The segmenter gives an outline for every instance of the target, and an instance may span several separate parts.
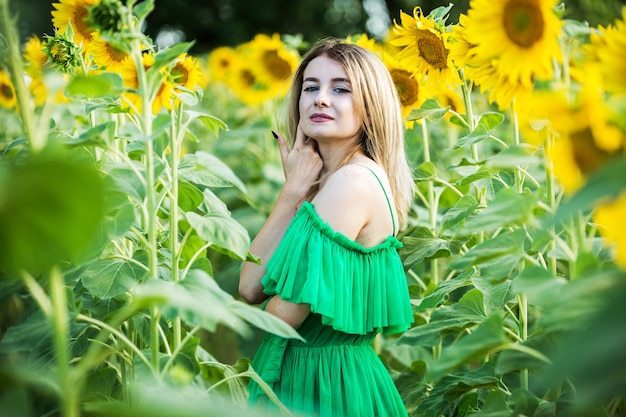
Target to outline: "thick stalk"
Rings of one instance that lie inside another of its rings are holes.
[[[437,218],[438,204],[435,196],[433,179],[432,179],[427,182],[427,200],[429,216],[429,224],[432,230],[436,230],[437,226]],[[423,139],[424,157],[425,162],[431,162],[429,138],[429,133],[426,119],[421,119],[421,127]],[[438,260],[433,258],[430,262],[433,282],[437,285],[439,280]]]
[[[551,213],[554,214],[556,209],[555,182],[553,167],[550,158],[544,158],[546,166],[546,195],[547,203],[550,208]],[[555,257],[550,255],[550,253],[554,253],[554,249],[556,248],[556,244],[555,239],[552,239],[549,245],[547,260],[549,270],[556,276],[557,270],[557,261]],[[542,131],[544,147],[544,152],[551,152],[553,139],[546,127]],[[550,226],[552,235],[554,236],[556,232],[555,231],[554,226]]]
[[[11,80],[15,90],[17,105],[17,109],[22,119],[24,129],[27,137],[28,137],[31,150],[36,153],[46,146],[47,137],[44,133],[43,127],[38,129],[32,101],[31,103],[24,80],[24,74],[23,63],[21,58],[20,41],[16,29],[11,20],[8,5],[8,0],[0,0],[0,32],[6,38],[8,53],[6,57],[8,64]]]
[[[179,235],[178,224],[179,211],[178,202],[178,166],[180,161],[180,157],[182,137],[180,139],[178,129],[182,124],[182,119],[183,111],[181,103],[178,109],[171,112],[172,121],[170,133],[171,153],[170,167],[171,175],[170,228],[169,237],[171,257],[172,278],[175,282],[179,280],[179,248],[178,233]],[[174,334],[173,343],[173,350],[177,349],[181,341],[181,318],[177,316],[173,322],[173,330]]]
[[[528,300],[526,294],[521,294],[517,296],[518,301],[519,317],[518,316],[520,337],[522,341],[522,343],[526,341],[528,337]],[[521,370],[520,375],[520,385],[522,389],[528,390],[529,386],[529,372],[527,368]]]
[[[80,413],[78,398],[78,391],[72,382],[70,375],[69,361],[70,355],[68,347],[69,335],[69,318],[67,308],[67,303],[66,290],[63,276],[56,266],[51,271],[50,281],[51,291],[52,313],[51,319],[52,323],[57,372],[61,394],[60,398],[62,413],[63,417],[78,417]]]

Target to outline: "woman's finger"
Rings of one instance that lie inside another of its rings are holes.
[[[278,145],[281,157],[283,164],[289,154],[289,150],[286,142],[283,136],[275,131],[271,131],[276,140]]]

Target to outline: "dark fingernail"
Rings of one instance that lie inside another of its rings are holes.
[[[278,139],[278,134],[272,130],[271,132],[275,139]]]

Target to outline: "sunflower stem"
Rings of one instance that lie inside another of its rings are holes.
[[[427,196],[429,216],[429,223],[432,230],[435,231],[437,227],[437,214],[438,208],[434,190],[434,183],[432,179],[427,182]],[[422,119],[420,124],[423,138],[424,156],[425,162],[431,162],[430,149],[430,144],[429,142],[430,138],[426,119]],[[430,262],[433,282],[437,285],[439,280],[438,262],[437,259],[432,259]]]
[[[182,126],[183,106],[182,101],[180,106],[171,111],[171,124],[170,131],[171,141],[170,168],[171,172],[170,215],[170,236],[169,240],[170,244],[172,277],[175,282],[179,281],[179,245],[178,236],[179,232],[178,227],[179,208],[178,193],[178,165],[180,161],[180,156],[182,137],[179,139],[179,127]],[[181,340],[181,329],[182,325],[180,317],[178,315],[173,322],[173,327],[174,335],[172,348],[176,350],[180,344]]]
[[[554,176],[554,172],[552,164],[549,158],[544,158],[546,166],[545,170],[546,172],[546,193],[547,203],[550,209],[551,213],[554,213],[556,206],[556,202],[554,184],[555,179]],[[555,276],[557,272],[557,262],[555,257],[551,255],[556,247],[555,239],[551,239],[547,254],[548,268]],[[544,149],[547,150],[551,149],[552,145],[552,138],[547,128],[542,129],[542,135],[544,135]],[[555,236],[555,231],[554,226],[551,226],[551,235]]]
[[[46,146],[47,138],[43,129],[38,127],[32,101],[29,98],[24,80],[24,75],[23,63],[21,58],[20,43],[16,28],[11,19],[8,6],[8,0],[0,0],[0,31],[6,39],[8,51],[8,56],[7,58],[11,81],[15,90],[18,111],[22,119],[23,125],[26,135],[29,140],[31,151],[36,153],[42,150]]]

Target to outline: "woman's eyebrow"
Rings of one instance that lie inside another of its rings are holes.
[[[332,78],[331,81],[334,82],[343,82],[350,83],[350,80],[346,78],[340,77],[336,77],[338,78]],[[313,82],[319,82],[319,79],[314,77],[308,77],[304,79],[303,78],[303,82],[308,82],[306,81]]]

